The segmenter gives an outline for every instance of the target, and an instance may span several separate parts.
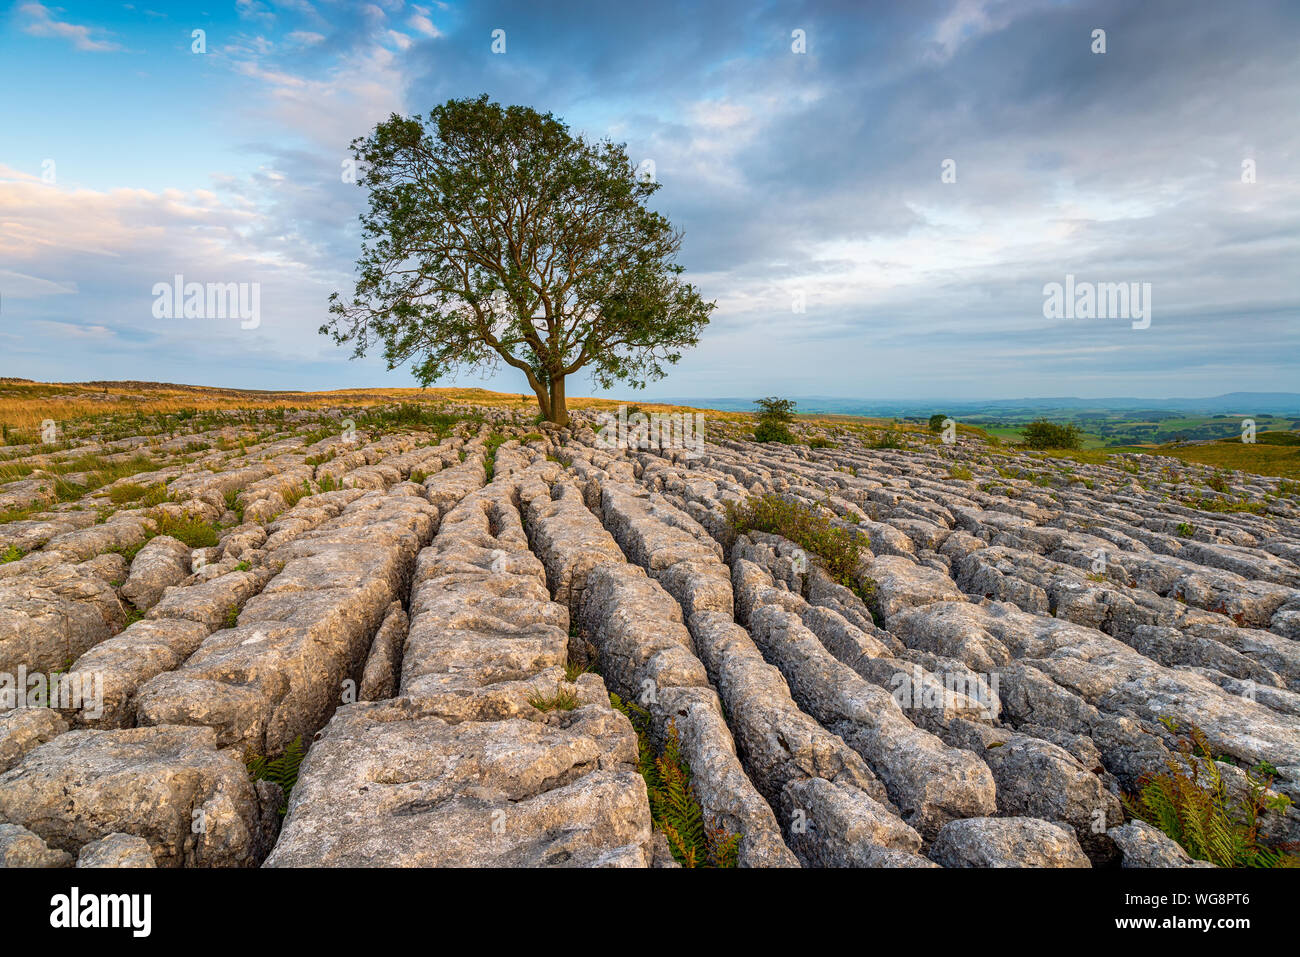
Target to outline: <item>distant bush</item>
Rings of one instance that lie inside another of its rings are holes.
[[[1030,423],[1024,429],[1023,442],[1029,448],[1039,450],[1075,450],[1081,448],[1081,431],[1075,424],[1060,425],[1041,418]]]
[[[822,436],[816,436],[809,441],[809,447],[815,449],[834,448],[838,448],[838,444]]]
[[[973,479],[973,473],[969,468],[959,465],[955,465],[949,468],[949,474],[952,478],[960,480],[969,480]]]
[[[768,397],[754,401],[758,409],[758,424],[755,430],[755,440],[759,442],[776,442],[788,444],[794,443],[795,439],[788,426],[794,419],[793,409],[795,405],[795,401],[774,397]]]
[[[930,431],[934,433],[939,433],[943,431],[944,423],[947,420],[948,416],[942,413],[936,413],[929,418],[928,425]]]

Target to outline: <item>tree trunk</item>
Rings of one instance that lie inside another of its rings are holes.
[[[569,422],[565,396],[565,378],[561,376],[552,380],[549,407],[549,413],[544,408],[543,413],[549,421],[561,426],[567,426]]]
[[[547,394],[546,387],[542,384],[538,383],[533,385],[534,390],[539,406],[539,410],[543,419],[548,421],[551,420],[551,410],[552,406],[549,395]]]

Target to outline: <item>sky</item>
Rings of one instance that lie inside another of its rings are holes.
[[[480,95],[553,113],[577,132],[626,144],[633,163],[651,162],[661,188],[650,202],[682,231],[684,277],[718,305],[698,347],[637,398],[802,395],[872,398],[1157,397],[1300,389],[1300,5],[1291,0],[1094,2],[971,0],[792,2],[533,3],[282,0],[0,3],[0,376],[59,381],[134,379],[264,389],[321,389],[414,385],[410,370],[352,354],[318,333],[330,292],[352,290],[365,191],[345,178],[349,142],[392,113],[421,114],[450,98]],[[258,321],[159,314],[157,285],[185,282],[244,283],[258,291]],[[1149,292],[1149,316],[1049,318],[1047,287],[1121,282]],[[505,366],[492,378],[462,375],[435,384],[526,391],[522,374]],[[633,394],[599,392],[579,371],[568,394]]]

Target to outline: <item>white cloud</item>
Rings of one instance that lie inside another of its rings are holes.
[[[96,38],[95,34],[104,32],[92,28],[55,19],[52,11],[37,1],[24,4],[18,8],[19,13],[31,18],[23,28],[26,33],[36,36],[58,38],[71,41],[76,49],[91,52],[109,52],[123,49],[120,44],[106,39]]]
[[[414,6],[415,13],[408,19],[408,25],[425,36],[435,38],[443,35],[430,19],[428,8]]]
[[[113,338],[115,334],[113,330],[103,325],[95,324],[84,324],[53,320],[32,320],[27,325],[49,335],[63,338],[86,339],[106,339]]]

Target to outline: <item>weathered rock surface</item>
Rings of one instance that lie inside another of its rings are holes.
[[[1277,479],[1127,453],[1096,465],[900,428],[883,444],[879,428],[842,422],[795,426],[832,443],[754,444],[742,423],[714,420],[705,446],[613,448],[590,411],[574,412],[568,429],[536,424],[521,410],[447,406],[461,421],[349,409],[248,411],[198,431],[101,439],[84,430],[69,448],[7,447],[25,477],[0,487],[0,506],[29,512],[0,531],[0,859],[8,866],[219,866],[291,865],[677,866],[638,769],[674,735],[705,822],[738,840],[740,866],[1204,867],[1150,825],[1125,821],[1118,798],[1167,766],[1188,726],[1203,730],[1233,795],[1248,788],[1246,768],[1273,766],[1272,794],[1300,797],[1300,501]],[[858,549],[856,564],[835,566],[773,531],[736,529],[733,509],[765,494],[817,515]],[[249,777],[246,756],[278,757],[298,739],[307,752],[280,831],[281,788]],[[66,465],[93,455],[142,470],[103,487]],[[1274,846],[1300,840],[1295,810],[1263,814],[1260,835]],[[90,489],[75,503],[54,495],[54,472]],[[18,678],[53,695],[18,695]]]
[[[178,584],[192,573],[189,547],[176,539],[165,535],[159,535],[144,545],[131,562],[130,574],[120,592],[141,611],[147,611],[159,602],[167,588]]]
[[[1088,867],[1090,863],[1070,829],[1043,820],[1025,817],[985,818],[958,819],[945,825],[929,849],[930,858],[944,867]]]

